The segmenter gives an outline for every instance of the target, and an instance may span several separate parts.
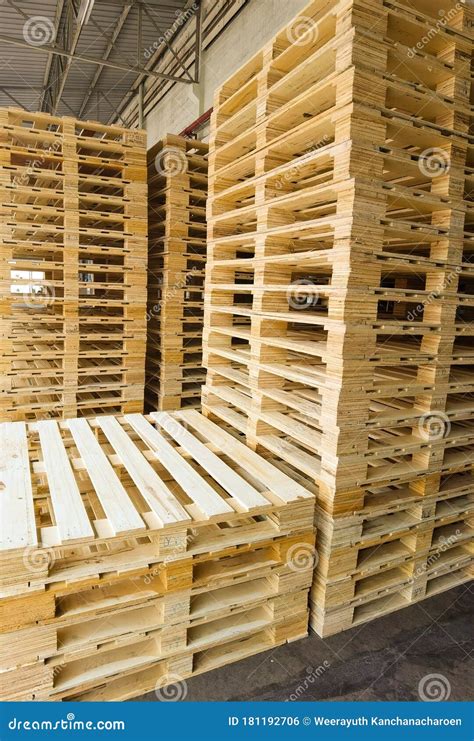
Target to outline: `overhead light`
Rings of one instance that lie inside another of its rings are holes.
[[[90,18],[91,13],[93,9],[95,0],[82,0],[77,14],[77,21],[80,26],[87,24]]]

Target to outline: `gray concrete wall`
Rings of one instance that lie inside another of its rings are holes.
[[[175,85],[165,97],[147,117],[145,123],[148,134],[148,147],[168,133],[178,133],[212,106],[215,91],[228,77],[251,57],[307,4],[309,0],[250,0],[238,15],[208,49],[204,51],[202,59],[202,75],[200,87],[182,84]]]

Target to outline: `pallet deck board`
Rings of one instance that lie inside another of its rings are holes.
[[[56,564],[53,573],[55,581],[94,572],[94,561],[88,561],[89,545],[109,543],[110,551],[104,550],[97,562],[103,568],[125,570],[128,552],[113,551],[112,543],[119,545],[133,536],[136,543],[145,535],[141,552],[136,544],[136,559],[147,559],[152,551],[149,544],[162,537],[164,543],[184,544],[185,551],[211,547],[213,543],[232,546],[253,534],[256,539],[264,539],[270,531],[280,532],[270,517],[282,518],[281,532],[300,527],[299,522],[307,523],[314,504],[313,495],[251,450],[247,458],[241,443],[223,434],[219,427],[190,410],[173,414],[142,415],[106,416],[83,420],[67,420],[60,424],[52,420],[32,423],[6,423],[5,435],[21,441],[25,455],[18,475],[19,458],[8,458],[8,447],[2,448],[0,458],[6,481],[13,476],[32,488],[29,530],[38,534],[38,547],[56,550],[80,542],[79,531],[86,548],[82,560],[76,547],[77,564],[70,566],[70,577],[61,577],[62,568]],[[7,541],[3,544],[2,555],[8,564],[18,549]],[[40,496],[44,504],[42,513],[35,512],[36,524],[32,519],[33,497]],[[6,529],[13,527],[11,517],[15,509],[5,512]],[[196,531],[188,544],[183,539],[188,529]],[[221,529],[219,523],[233,523],[233,527]]]
[[[195,470],[187,461],[183,459],[175,449],[142,415],[136,414],[132,415],[125,415],[125,419],[148,445],[151,449],[155,450],[160,461],[174,477],[186,493],[198,506],[200,510],[206,516],[210,518],[216,515],[221,515],[234,512],[231,506],[218,495],[215,491]]]
[[[94,537],[94,533],[82,501],[81,495],[64,446],[58,426],[54,420],[36,422],[44,458],[44,464],[48,481],[48,486],[52,501],[59,538],[63,542],[73,542]]]
[[[112,445],[140,492],[147,502],[161,525],[189,521],[190,517],[173,495],[167,486],[157,475],[114,417],[107,416],[97,418],[98,423]]]
[[[282,502],[287,503],[299,499],[312,498],[311,493],[291,478],[277,469],[241,442],[232,437],[229,433],[213,424],[205,417],[194,411],[188,411],[184,415],[176,414],[177,419],[184,419],[189,425],[193,426],[215,445],[229,451],[233,458],[238,460],[248,472],[264,482],[270,491]]]
[[[27,548],[37,546],[37,538],[27,440],[25,423],[19,422],[12,425],[5,423],[0,423],[0,449],[3,458],[0,469],[0,551],[11,549]]]
[[[243,511],[248,511],[252,508],[266,506],[270,503],[243,478],[237,474],[224,462],[195,437],[181,424],[166,412],[153,412],[150,416],[160,427],[164,429],[228,492],[239,504]]]
[[[96,492],[103,506],[114,535],[145,529],[145,524],[133,506],[122,484],[118,478],[106,455],[103,451],[86,420],[82,419],[67,420],[67,425],[71,432],[79,453]]]

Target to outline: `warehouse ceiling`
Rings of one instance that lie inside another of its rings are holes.
[[[11,106],[109,122],[124,121],[122,115],[128,104],[139,94],[141,84],[149,85],[150,81],[168,87],[174,84],[193,84],[199,80],[200,55],[202,47],[242,6],[246,0],[79,0],[0,0],[0,106]]]

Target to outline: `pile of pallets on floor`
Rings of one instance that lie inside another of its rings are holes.
[[[146,257],[147,225],[146,198],[146,141],[144,132],[13,109],[0,110],[0,207],[2,214],[0,277],[1,285],[0,330],[0,420],[18,420],[143,411],[146,295]]]
[[[149,150],[148,157],[149,216],[150,229],[148,289],[148,325],[145,397],[149,410],[172,410],[200,406],[201,387],[205,376],[202,364],[203,293],[206,241],[207,159],[208,147],[205,143],[169,134]]]
[[[13,422],[0,425],[0,492],[0,699],[9,700],[124,700],[153,690],[185,693],[183,679],[305,636],[308,628],[308,593],[312,578],[314,547],[314,496],[269,463],[194,410],[169,414],[165,412],[61,421]]]
[[[446,2],[391,3],[384,0],[316,0],[224,84],[216,94],[209,151],[208,254],[205,299],[204,363],[208,370],[202,408],[207,417],[228,424],[255,449],[279,460],[284,470],[308,476],[317,487],[318,561],[312,593],[312,625],[321,636],[335,633],[467,581],[474,574],[472,537],[474,433],[472,210],[473,149],[468,130],[472,114],[472,15],[465,4]]]

